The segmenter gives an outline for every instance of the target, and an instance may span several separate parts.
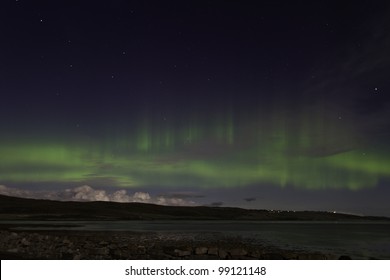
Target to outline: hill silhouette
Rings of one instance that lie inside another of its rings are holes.
[[[165,206],[152,204],[138,203],[128,203],[106,202],[101,201],[89,202],[59,201],[22,198],[0,195],[0,219],[5,220],[85,220],[187,220],[259,220],[269,221],[273,220],[294,221],[328,221],[351,220],[390,220],[389,218],[384,217],[360,216],[338,213],[311,211],[285,211],[257,210],[228,207],[188,206]]]

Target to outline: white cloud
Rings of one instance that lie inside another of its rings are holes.
[[[158,196],[155,203],[158,204],[162,205],[181,206],[195,206],[196,204],[195,202],[187,200],[185,200],[181,198],[174,198],[170,197]]]
[[[114,192],[111,196],[111,201],[116,202],[131,202],[130,196],[128,195],[127,194],[126,190],[121,190]]]
[[[70,189],[58,191],[35,191],[12,188],[2,185],[0,185],[0,194],[5,195],[18,197],[64,201],[107,201],[125,203],[129,202],[150,203],[162,205],[187,206],[193,206],[197,205],[195,202],[181,198],[160,195],[154,198],[148,192],[136,192],[130,196],[126,190],[120,190],[110,193],[104,190],[97,190],[88,185],[84,185]]]
[[[82,185],[84,186],[77,187],[72,190],[70,190],[70,193],[73,193],[73,200],[80,201],[110,201],[109,197],[107,196],[106,191],[102,190],[95,190],[91,187],[87,185]]]
[[[141,192],[137,192],[133,195],[133,199],[138,202],[147,202],[151,200],[151,198],[149,194],[147,193]]]
[[[0,185],[0,194],[5,195],[17,197],[35,198],[34,196],[34,192],[26,190],[24,190],[16,188],[10,188],[4,185]]]

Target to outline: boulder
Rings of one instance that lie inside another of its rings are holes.
[[[146,247],[144,246],[138,246],[137,249],[137,253],[142,255],[145,254],[146,254]]]
[[[267,253],[262,255],[262,259],[267,260],[284,260],[286,259],[284,255],[277,253]]]
[[[91,250],[93,254],[98,255],[108,255],[109,253],[109,249],[105,247],[101,248],[96,248],[92,250]]]
[[[218,248],[214,247],[212,247],[208,249],[208,254],[211,255],[218,255]]]
[[[18,253],[19,251],[19,249],[18,248],[14,248],[12,249],[8,249],[7,252],[10,253]]]
[[[218,254],[218,256],[222,259],[226,259],[228,255],[227,251],[219,249]]]
[[[29,246],[31,244],[30,241],[29,241],[25,238],[24,237],[21,241],[21,244],[24,246]]]
[[[248,253],[245,249],[241,248],[236,248],[231,250],[230,249],[230,254],[232,257],[237,256],[246,256]]]
[[[185,250],[175,249],[174,251],[175,255],[180,257],[189,256],[191,255],[191,251],[187,250]]]
[[[196,247],[195,252],[196,255],[200,255],[207,254],[208,250],[208,248],[206,247]]]

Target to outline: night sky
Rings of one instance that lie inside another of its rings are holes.
[[[0,3],[0,193],[31,197],[82,200],[138,201],[172,205],[198,205],[233,206],[264,209],[321,210],[372,215],[390,215],[390,4],[386,1],[63,1],[47,1],[7,0]]]

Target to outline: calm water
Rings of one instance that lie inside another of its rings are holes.
[[[252,242],[292,249],[306,249],[351,256],[355,259],[365,259],[369,258],[390,259],[390,223],[382,222],[271,222],[265,222],[247,221],[243,222],[231,221],[114,221],[110,222],[88,221],[60,221],[56,222],[50,221],[41,221],[27,222],[17,221],[14,228],[25,229],[90,230],[131,231],[144,232],[177,232],[181,233],[190,232],[213,232],[222,233],[229,235],[240,236],[244,238],[250,238]],[[50,225],[63,225],[65,226],[51,228]],[[34,226],[34,224],[46,225],[41,227]],[[31,223],[31,227],[25,225]]]

